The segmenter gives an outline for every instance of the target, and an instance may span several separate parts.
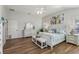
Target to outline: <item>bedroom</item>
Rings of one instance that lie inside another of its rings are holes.
[[[18,5],[20,6],[16,5],[8,5],[10,6],[6,5],[8,6],[0,6],[0,9],[3,11],[0,11],[1,19],[4,19],[5,21],[5,28],[7,29],[3,31],[5,31],[4,36],[4,48],[5,49],[1,48],[2,53],[7,54],[14,54],[12,53],[17,54],[17,53],[22,54],[20,53],[25,54],[23,53],[27,54],[39,54],[43,53],[54,54],[59,54],[64,53],[62,54],[71,53],[79,53],[79,51],[77,50],[79,50],[78,46],[75,45],[78,45],[78,34],[79,16],[78,17],[79,13],[79,6],[71,6],[55,5]],[[39,38],[39,41],[41,42],[36,42],[31,39],[37,39],[37,37]],[[48,42],[46,40],[49,38],[51,40],[55,40],[52,42],[53,41]],[[44,40],[45,41],[47,42],[44,42],[44,46],[41,46]],[[36,36],[37,36],[36,38],[35,36]],[[76,41],[75,39],[76,37]],[[2,45],[1,47],[3,47]],[[40,46],[39,44],[40,43]],[[50,46],[47,46],[48,45]]]

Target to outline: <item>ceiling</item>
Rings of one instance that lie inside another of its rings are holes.
[[[7,7],[7,8],[10,12],[14,12],[26,14],[31,15],[42,15],[43,16],[53,13],[63,10],[71,8],[79,7],[78,5],[74,6],[76,5],[69,6],[71,5],[63,5],[65,6],[61,5],[9,5],[5,7]],[[44,9],[42,11],[44,12],[41,13],[37,13],[37,11],[41,11],[39,10]]]

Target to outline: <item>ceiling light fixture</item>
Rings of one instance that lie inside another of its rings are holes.
[[[36,11],[37,15],[40,15],[44,13],[45,12],[46,12],[44,8],[36,8]]]
[[[38,16],[39,14],[43,14],[43,11],[37,11]]]

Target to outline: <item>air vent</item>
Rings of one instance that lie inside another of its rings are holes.
[[[14,9],[9,9],[9,10],[14,12],[16,10]]]

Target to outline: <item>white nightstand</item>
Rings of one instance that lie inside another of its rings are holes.
[[[72,35],[67,35],[66,38],[66,42],[74,44],[79,45],[79,35],[74,35],[76,34]]]

